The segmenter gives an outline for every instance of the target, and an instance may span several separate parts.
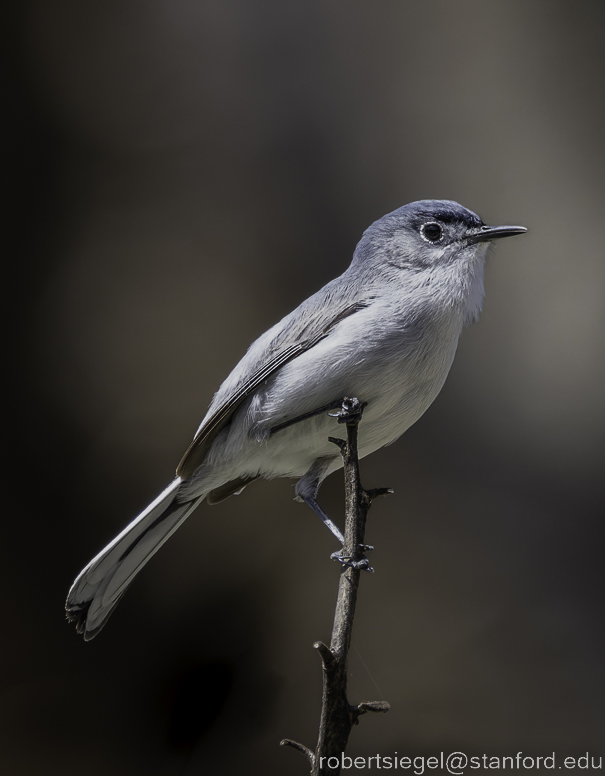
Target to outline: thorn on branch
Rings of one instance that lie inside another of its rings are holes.
[[[340,448],[340,449],[343,454],[346,450],[347,445],[346,441],[341,439],[332,437],[328,437],[328,441],[336,445]]]
[[[376,488],[371,490],[366,491],[366,493],[371,502],[375,497],[390,495],[394,494],[394,490],[391,488]]]
[[[315,763],[315,755],[310,749],[303,745],[290,739],[284,739],[280,741],[280,746],[287,746],[293,748],[301,753],[307,757],[313,767]]]
[[[359,716],[369,712],[376,713],[387,713],[390,709],[390,704],[385,701],[362,701],[356,706],[350,708],[350,713],[352,718],[353,724],[359,724]]]
[[[333,665],[336,659],[334,655],[328,646],[324,642],[318,641],[313,644],[314,648],[319,652],[322,662],[324,669],[329,670]]]

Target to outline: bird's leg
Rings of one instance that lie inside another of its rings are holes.
[[[343,534],[318,503],[316,498],[320,483],[324,476],[327,469],[333,458],[329,457],[317,460],[306,474],[297,484],[296,489],[297,499],[305,502],[319,517],[337,539],[344,545],[344,538]],[[273,428],[271,434],[297,422],[324,412],[330,409],[338,409],[336,413],[327,413],[332,417],[337,418],[339,423],[358,423],[366,405],[361,403],[358,399],[345,397],[314,411],[303,415]],[[344,555],[342,550],[332,554],[331,558],[351,567],[372,571],[367,558],[356,560]],[[374,549],[372,545],[359,544],[361,551],[366,552]]]
[[[341,531],[326,513],[319,504],[316,499],[310,496],[301,495],[299,497],[319,516],[322,521],[331,532],[340,542],[342,545],[344,542],[344,537]],[[362,544],[360,547],[362,551],[370,551],[374,549],[374,546]],[[341,558],[339,552],[332,553],[331,557],[332,559]],[[345,563],[344,559],[342,562]]]
[[[344,542],[344,536],[336,525],[331,519],[323,510],[316,500],[316,499],[310,496],[306,496],[301,494],[300,497],[320,518],[327,527],[340,542],[342,545]]]
[[[365,491],[359,481],[357,442],[357,426],[361,419],[366,403],[362,404],[357,398],[349,398],[345,397],[338,412],[329,414],[338,419],[339,423],[347,424],[347,441],[329,436],[329,441],[335,444],[340,448],[345,468],[345,489],[347,496],[347,531],[352,530],[353,534],[346,541],[347,548],[345,552],[344,541],[342,550],[331,554],[331,558],[346,566],[358,570],[373,571],[365,555],[359,556],[351,546],[350,541],[355,548],[355,537],[363,538],[366,517],[373,498],[377,496],[392,493],[392,489],[384,488]],[[372,550],[372,546],[359,544],[360,550]],[[358,511],[351,524],[351,509]],[[349,501],[356,491],[353,502]]]
[[[343,397],[314,410],[308,412],[272,427],[269,431],[270,436],[292,425],[327,412],[329,416],[337,418],[339,423],[345,423],[354,421],[359,422],[366,404],[361,404],[358,399]],[[337,408],[337,412],[333,413],[327,411]]]
[[[319,408],[303,414],[271,428],[269,432],[269,436],[290,426],[328,411],[329,410],[338,408],[342,406],[344,399],[339,399]]]
[[[336,413],[327,413],[332,417],[336,417],[339,423],[359,423],[362,417],[363,412],[367,404],[361,402],[356,398],[351,398],[345,397],[341,402],[340,407]],[[370,551],[374,549],[372,545],[359,545],[363,551]],[[342,553],[333,553],[331,557],[335,559],[341,559]],[[341,561],[347,565],[354,565],[354,564]],[[367,559],[365,561],[367,565]]]

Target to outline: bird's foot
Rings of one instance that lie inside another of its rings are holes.
[[[374,570],[370,565],[366,556],[362,555],[360,559],[355,559],[351,556],[345,555],[344,551],[340,550],[331,554],[331,559],[337,561],[343,565],[358,570],[363,570],[369,572],[373,572]],[[366,545],[359,545],[363,549],[370,550],[374,548]]]
[[[328,413],[329,417],[336,417],[339,423],[358,423],[361,419],[364,409],[366,405],[361,403],[358,398],[352,398],[344,397],[339,408],[335,413]]]

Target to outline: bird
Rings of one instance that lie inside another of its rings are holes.
[[[257,478],[296,477],[295,498],[308,504],[342,543],[342,534],[316,501],[322,480],[343,466],[341,455],[329,439],[335,420],[329,410],[339,407],[347,396],[363,402],[364,413],[358,441],[359,458],[393,442],[423,415],[441,390],[451,366],[463,327],[478,319],[484,300],[484,270],[488,246],[495,240],[527,232],[523,226],[488,226],[473,212],[451,200],[421,200],[402,206],[374,222],[364,231],[347,270],[315,293],[252,343],[244,356],[219,388],[167,488],[83,569],[72,585],[66,603],[67,617],[87,641],[98,634],[139,571],[203,501],[211,505],[238,493]]]

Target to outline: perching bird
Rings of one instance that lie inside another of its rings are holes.
[[[137,573],[203,500],[213,504],[239,492],[255,478],[297,477],[296,497],[310,505],[342,542],[342,536],[315,501],[322,480],[343,465],[339,452],[328,439],[335,425],[327,410],[338,406],[345,397],[357,397],[365,406],[363,423],[358,433],[360,458],[395,440],[420,418],[439,393],[449,371],[463,326],[477,319],[484,299],[484,265],[489,242],[527,231],[523,226],[486,227],[478,216],[453,201],[422,200],[402,207],[376,221],[364,232],[348,269],[258,338],[218,390],[170,485],[81,572],[70,590],[66,605],[67,615],[87,641],[98,633]]]

